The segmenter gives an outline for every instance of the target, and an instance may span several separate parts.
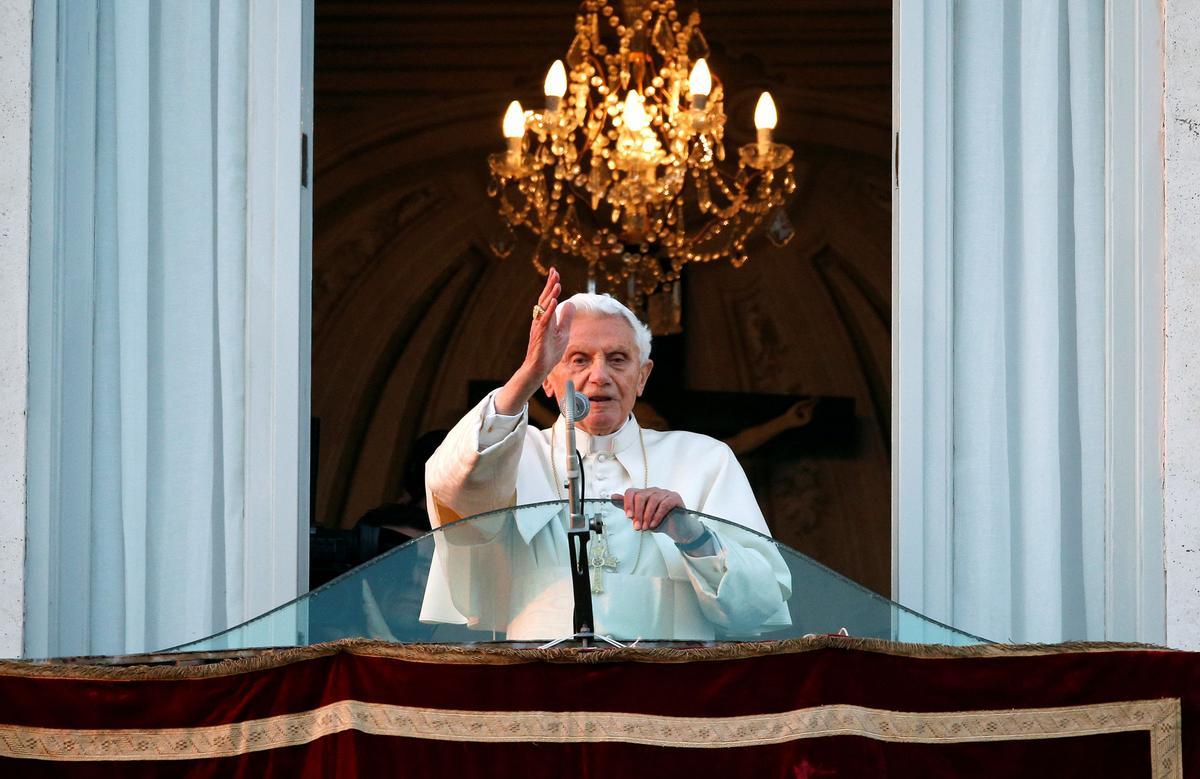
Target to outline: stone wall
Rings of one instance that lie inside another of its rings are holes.
[[[1164,59],[1165,79],[1164,114],[1166,368],[1165,387],[1165,525],[1167,644],[1173,647],[1200,649],[1200,76],[1200,3],[1178,0],[1164,2]]]
[[[30,227],[30,148],[32,0],[11,0],[0,4],[0,657],[18,656],[22,650],[24,589],[26,449],[27,321],[29,231]]]

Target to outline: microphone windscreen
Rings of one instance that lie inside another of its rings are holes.
[[[564,390],[561,411],[566,417],[568,409],[567,404],[571,404],[569,407],[572,420],[576,422],[585,418],[590,411],[590,400],[584,395],[576,391],[573,381],[568,380],[564,386]]]
[[[584,395],[579,393],[575,393],[574,398],[574,420],[577,422],[587,417],[590,412],[590,400]]]

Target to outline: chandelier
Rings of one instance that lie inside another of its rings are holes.
[[[496,199],[504,227],[491,246],[499,256],[507,256],[516,244],[516,230],[529,230],[538,241],[531,261],[542,275],[557,256],[577,257],[586,263],[589,290],[599,284],[633,299],[673,288],[678,309],[678,281],[685,264],[726,260],[739,267],[747,261],[746,240],[768,219],[768,238],[782,246],[793,234],[783,206],[795,187],[790,147],[772,142],[777,110],[769,93],[762,93],[754,113],[757,141],[740,147],[735,164],[725,164],[724,86],[708,67],[709,48],[694,10],[684,22],[674,0],[584,0],[575,18],[575,36],[563,60],[554,61],[546,77],[544,110],[527,112],[514,100],[502,120],[508,151],[490,155],[490,195]]]

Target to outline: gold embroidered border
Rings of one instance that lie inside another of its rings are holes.
[[[406,644],[366,639],[345,639],[303,647],[128,656],[117,658],[76,658],[68,660],[0,660],[0,676],[121,681],[156,679],[194,680],[265,671],[342,653],[431,664],[506,665],[546,662],[573,664],[600,664],[622,662],[661,663],[683,663],[730,660],[808,652],[825,649],[850,650],[917,659],[956,660],[1131,651],[1178,651],[1145,644],[1101,642],[1078,642],[1050,645],[1019,645],[985,644],[965,647],[901,643],[869,638],[822,635],[808,638],[755,642],[742,642],[693,647],[634,647],[585,651],[568,647],[537,649],[484,645]],[[155,665],[175,657],[181,664]]]
[[[1182,779],[1181,706],[1178,698],[1051,708],[948,712],[899,712],[839,704],[768,714],[720,718],[679,717],[609,712],[496,712],[430,709],[344,700],[309,711],[236,723],[195,728],[78,730],[0,726],[0,757],[66,761],[175,760],[230,757],[251,752],[295,746],[350,729],[374,735],[463,742],[534,742],[571,743],[620,742],[679,748],[722,748],[759,746],[827,736],[859,736],[886,742],[947,743],[1036,740],[1141,731],[1149,732],[1154,779]]]

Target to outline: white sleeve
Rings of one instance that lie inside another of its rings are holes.
[[[420,615],[422,622],[468,624],[477,629],[504,629],[509,621],[507,611],[509,582],[514,579],[506,540],[515,526],[509,511],[455,526],[456,520],[514,506],[518,470],[528,425],[524,409],[517,417],[496,416],[494,403],[489,394],[454,426],[426,464],[426,492],[431,522],[434,527],[450,526],[434,535],[435,549]],[[485,436],[505,431],[490,440]]]
[[[705,529],[709,535],[709,540],[706,549],[702,547],[699,551],[712,551],[709,555],[680,551],[683,559],[690,573],[698,576],[704,585],[703,589],[714,596],[727,570],[727,556],[718,535],[705,525]]]
[[[716,554],[700,557],[681,554],[703,612],[709,620],[725,629],[732,636],[747,636],[790,624],[787,602],[792,592],[792,579],[789,567],[770,538],[766,523],[743,470],[730,449],[723,447],[721,464],[706,497],[698,511],[740,524],[751,532],[744,532],[737,525],[702,521],[713,535],[717,550]]]
[[[458,422],[426,463],[426,490],[431,522],[436,527],[468,516],[512,506],[515,494],[518,468],[528,422],[524,412],[517,419],[516,425],[489,444],[484,438],[488,423],[487,409],[491,397],[482,400]],[[499,425],[493,425],[493,435],[501,430]]]
[[[709,530],[713,533],[718,550],[714,555],[695,558],[683,554],[684,563],[702,612],[710,622],[720,627],[731,637],[749,637],[790,624],[787,603],[791,588],[790,571],[771,540],[745,533],[733,526],[716,527],[717,523],[710,523]]]
[[[478,437],[478,451],[482,452],[503,440],[516,429],[527,413],[528,403],[516,415],[502,415],[497,412],[494,400],[495,394],[494,392],[488,396]]]

